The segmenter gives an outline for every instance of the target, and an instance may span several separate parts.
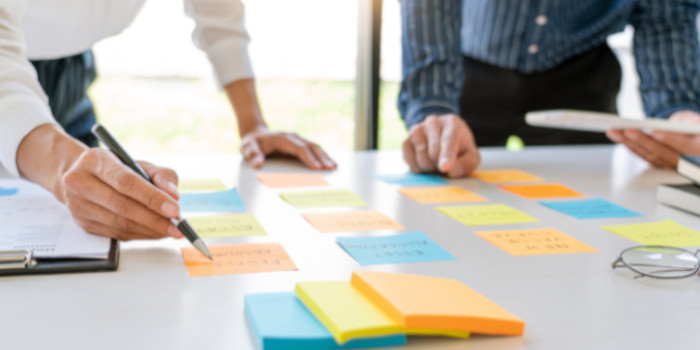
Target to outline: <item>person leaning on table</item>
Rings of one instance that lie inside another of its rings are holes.
[[[167,219],[178,215],[177,176],[174,171],[146,163],[141,164],[159,188],[153,187],[124,165],[107,150],[95,148],[97,141],[89,130],[95,122],[95,115],[86,91],[96,76],[91,46],[101,39],[119,33],[132,21],[146,0],[0,0],[0,165],[13,176],[21,176],[38,184],[50,191],[69,208],[75,220],[88,232],[124,240],[158,238],[169,236],[181,237],[180,233]],[[281,153],[294,155],[312,169],[333,169],[336,165],[320,147],[293,134],[271,132],[265,124],[258,105],[252,71],[247,52],[248,36],[244,27],[243,4],[238,0],[186,0],[186,12],[196,23],[193,38],[196,46],[206,52],[218,79],[234,108],[242,141],[242,154],[255,167],[260,167],[268,154]]]
[[[606,44],[607,35],[623,30],[628,23],[634,27],[634,52],[645,111],[650,116],[691,123],[700,123],[700,52],[697,23],[700,0],[521,0],[401,0],[402,26],[403,76],[398,102],[401,115],[410,131],[403,145],[404,158],[413,172],[439,172],[451,177],[466,176],[476,169],[481,161],[477,146],[503,146],[510,134],[517,134],[529,145],[560,144],[621,143],[653,165],[668,168],[675,167],[679,154],[700,154],[700,137],[658,131],[647,135],[638,130],[609,130],[606,135],[600,134],[529,127],[524,122],[525,111],[566,108],[616,113],[615,104],[620,85],[621,71],[617,59]]]

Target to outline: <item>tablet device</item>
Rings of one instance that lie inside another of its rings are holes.
[[[663,119],[655,119],[651,118],[639,119],[622,118],[614,114],[572,110],[547,110],[541,111],[528,112],[525,117],[526,123],[532,126],[575,130],[595,132],[604,132],[610,129],[635,129],[665,131],[688,134],[700,134],[700,124],[674,122]]]

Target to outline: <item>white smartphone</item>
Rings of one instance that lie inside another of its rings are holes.
[[[655,119],[651,118],[639,119],[622,118],[614,114],[572,110],[546,110],[544,111],[536,111],[527,113],[525,117],[526,123],[532,126],[598,132],[604,132],[610,129],[635,129],[665,131],[688,134],[700,134],[700,124],[695,124],[674,122],[663,119]]]

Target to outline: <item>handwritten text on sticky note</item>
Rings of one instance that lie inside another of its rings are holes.
[[[591,252],[596,252],[596,249],[584,243],[553,228],[543,228],[539,229],[506,230],[502,231],[480,231],[474,233],[514,256],[553,254]]]
[[[676,247],[700,246],[700,233],[696,231],[670,220],[656,222],[635,224],[622,225],[604,226],[604,229],[644,245],[660,245]]]
[[[369,210],[363,210],[359,211],[340,212],[330,213],[307,213],[302,215],[306,220],[322,233],[354,231],[369,231],[389,229],[404,229],[397,222],[377,211]]]
[[[537,222],[540,221],[516,209],[504,204],[491,204],[489,205],[451,206],[447,207],[436,207],[436,210],[468,226],[489,225]]]
[[[253,243],[249,244],[223,245],[216,245],[208,247],[214,259],[213,262],[192,247],[182,248],[182,254],[190,276],[191,277],[249,273],[279,271],[288,271],[297,270],[297,268],[281,245],[276,243]]]
[[[454,260],[455,258],[422,232],[417,231],[409,233],[388,236],[370,237],[339,237],[337,240],[339,245],[359,263],[363,265],[388,264],[435,261]]]
[[[192,217],[187,220],[201,238],[215,238],[243,236],[266,235],[266,233],[254,216],[248,213],[238,214],[199,217]]]

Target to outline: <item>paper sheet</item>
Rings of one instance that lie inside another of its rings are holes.
[[[542,179],[536,176],[517,169],[499,169],[497,170],[479,170],[472,173],[471,176],[486,182],[491,183],[523,182],[543,181]]]
[[[265,231],[253,215],[248,212],[243,214],[236,214],[188,218],[187,220],[201,238],[217,238],[230,237],[247,236],[266,235]]]
[[[210,260],[193,247],[182,248],[182,255],[190,277],[264,272],[279,271],[290,271],[298,269],[281,245],[276,243],[251,243],[249,244],[221,245],[213,245],[207,246],[215,260]]]
[[[570,188],[560,184],[533,184],[529,185],[502,185],[498,187],[506,191],[528,199],[538,199],[561,198],[567,198],[584,197],[586,196]]]
[[[324,177],[318,174],[300,173],[272,173],[269,172],[265,173],[258,173],[257,178],[260,182],[269,187],[274,188],[301,187],[330,186],[330,184],[326,181]]]
[[[597,252],[598,250],[560,231],[553,228],[542,228],[538,229],[509,230],[495,231],[478,231],[474,233],[514,256],[555,254],[591,252]]]
[[[492,204],[488,205],[453,206],[445,207],[437,207],[434,209],[468,226],[491,225],[537,222],[540,221],[516,209],[504,204]]]
[[[399,189],[399,192],[408,197],[422,204],[440,204],[453,203],[476,202],[481,202],[486,201],[486,199],[469,191],[459,187],[413,187],[409,188],[403,188]]]
[[[302,215],[309,223],[322,233],[359,231],[370,231],[392,229],[403,229],[402,226],[392,219],[377,211],[371,210],[361,210],[359,211],[338,212],[330,213],[307,213]]]
[[[361,237],[341,237],[337,238],[338,244],[361,265],[391,264],[421,262],[454,260],[456,259],[436,243],[430,237],[419,231],[414,232],[387,236]]]
[[[367,206],[367,203],[354,193],[346,189],[332,189],[330,190],[322,190],[295,192],[288,192],[279,194],[281,198],[291,205],[297,208],[310,208],[333,207],[362,207]]]
[[[604,226],[602,228],[626,238],[637,242],[643,245],[658,245],[676,247],[700,247],[700,233],[694,230],[670,220],[664,220],[664,221],[623,225]]]
[[[592,199],[560,202],[540,202],[540,204],[549,208],[560,212],[578,219],[618,218],[629,217],[637,217],[642,215],[640,214],[600,198]]]
[[[179,203],[181,212],[185,213],[202,212],[236,212],[245,211],[245,207],[236,189],[235,188],[229,190],[212,192],[190,193],[181,193]]]

